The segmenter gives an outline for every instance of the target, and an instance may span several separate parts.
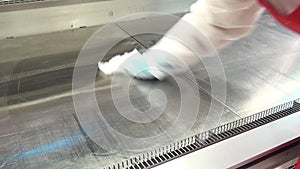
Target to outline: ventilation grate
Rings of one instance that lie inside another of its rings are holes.
[[[169,145],[156,150],[142,154],[133,158],[126,160],[114,165],[106,167],[105,169],[121,169],[125,168],[130,169],[144,169],[151,168],[182,156],[198,150],[216,143],[229,138],[258,127],[279,119],[292,114],[296,113],[300,111],[300,103],[298,103],[299,99],[272,108],[239,120],[229,123],[199,134],[193,136],[175,143]]]
[[[23,4],[28,3],[41,2],[46,0],[0,0],[0,6],[10,5],[17,4]]]

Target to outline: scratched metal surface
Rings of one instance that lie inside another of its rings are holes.
[[[1,107],[0,118],[0,168],[20,168],[24,169],[41,168],[100,168],[123,159],[118,153],[107,153],[84,136],[74,116],[75,110],[70,92],[73,66],[80,48],[86,40],[98,27],[69,31],[2,41],[0,43],[5,44],[8,49],[1,48],[1,70],[0,103]],[[190,134],[196,133],[246,116],[287,101],[300,97],[300,38],[275,23],[268,15],[264,15],[257,28],[252,35],[237,42],[219,53],[225,69],[227,89],[227,102],[219,102],[217,96],[212,96],[209,82],[210,78],[219,79],[218,74],[209,78],[204,68],[200,65],[194,69],[200,94],[200,113]],[[98,74],[96,82],[96,96],[104,102],[98,104],[103,108],[106,118],[115,129],[132,136],[151,136],[160,132],[174,120],[179,103],[172,81],[158,82],[150,82],[146,85],[138,82],[134,83],[138,89],[164,88],[172,98],[166,112],[159,120],[144,126],[139,126],[121,117],[112,105],[109,88],[110,78]],[[146,35],[137,37],[138,41],[130,38],[122,42],[111,50],[110,56],[137,47],[142,50],[144,46],[149,46],[159,39],[159,36]],[[136,107],[142,109],[148,106],[144,99],[147,93],[142,90],[134,90],[132,95],[133,103]],[[216,112],[216,116],[210,121],[205,121],[211,100],[215,100],[216,106],[225,106],[224,112]],[[118,25],[125,30],[130,28],[131,23],[123,23]],[[42,42],[40,46],[34,46],[34,42]],[[26,44],[26,48],[19,48]],[[61,45],[70,43],[74,45]],[[42,41],[51,38],[49,41]]]

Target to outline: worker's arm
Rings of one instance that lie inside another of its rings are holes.
[[[190,12],[183,16],[181,20],[171,28],[165,36],[160,41],[145,52],[141,54],[136,51],[125,55],[122,59],[116,59],[105,65],[105,64],[100,63],[99,67],[104,73],[125,72],[139,78],[147,79],[154,77],[160,79],[162,79],[168,76],[167,72],[171,73],[184,71],[186,68],[183,63],[189,66],[200,62],[199,57],[183,42],[188,42],[201,49],[200,57],[211,56],[214,52],[211,48],[207,47],[208,40],[212,43],[215,48],[219,50],[234,41],[250,33],[257,21],[263,10],[260,5],[256,0],[199,0],[190,7]],[[186,26],[188,23],[198,30],[196,31],[187,31]],[[120,66],[118,72],[116,69],[112,70],[112,64]],[[201,32],[207,39],[206,39],[199,35]],[[172,37],[177,37],[177,39],[170,38]]]

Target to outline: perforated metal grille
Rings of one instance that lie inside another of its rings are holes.
[[[114,165],[106,167],[105,169],[121,169],[125,168],[132,169],[140,169],[151,168],[158,165],[182,156],[198,150],[216,143],[234,136],[250,130],[263,125],[300,111],[300,104],[298,103],[299,99],[286,103],[272,108],[250,116],[210,130],[193,136],[175,143],[160,148],[144,154],[139,155],[133,158],[126,160]]]
[[[293,165],[292,165],[286,168],[287,169],[295,169],[296,168],[296,164],[295,164]]]
[[[38,2],[47,1],[45,0],[0,0],[0,6],[9,5],[18,4],[31,3]]]

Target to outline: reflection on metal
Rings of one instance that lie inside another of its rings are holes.
[[[177,142],[171,144],[156,150],[143,154],[139,155],[135,157],[121,162],[112,166],[105,167],[107,169],[120,169],[124,168],[137,169],[151,168],[190,153],[224,140],[258,127],[274,121],[292,114],[296,113],[300,111],[300,104],[295,101],[291,101],[258,113],[236,121],[218,127]]]
[[[72,137],[67,139],[58,141],[50,144],[38,147],[34,149],[16,154],[15,158],[22,159],[26,159],[31,158],[45,154],[63,148],[70,147],[78,142],[79,142],[79,138],[75,137]]]
[[[295,141],[290,142],[285,145],[278,148],[278,150],[268,154],[266,152],[266,155],[260,158],[243,166],[239,167],[239,169],[247,168],[248,169],[260,169],[264,168],[287,169],[295,169],[296,164],[300,154],[300,138]]]

